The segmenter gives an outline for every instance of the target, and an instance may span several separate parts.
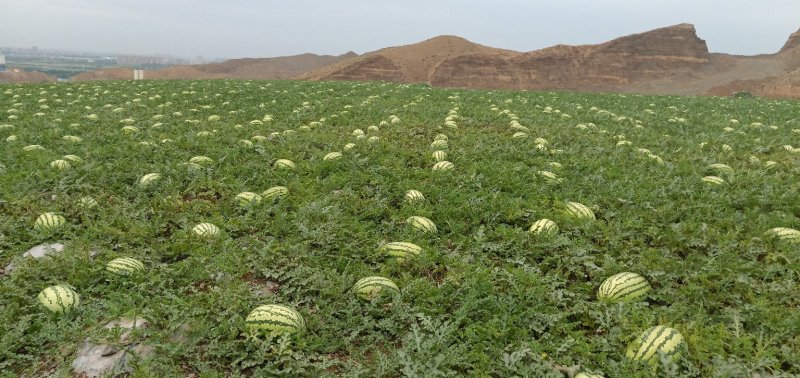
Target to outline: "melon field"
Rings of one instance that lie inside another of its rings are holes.
[[[306,376],[387,377],[787,377],[800,375],[800,129],[799,102],[749,98],[707,98],[434,89],[424,85],[335,82],[179,81],[122,81],[35,85],[0,85],[0,377],[128,374],[141,377]],[[89,360],[101,366],[85,371]]]

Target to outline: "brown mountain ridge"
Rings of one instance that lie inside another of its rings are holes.
[[[338,56],[321,56],[312,54],[264,59],[238,59],[216,64],[172,67],[145,73],[147,79],[199,79],[210,78],[384,81],[404,83],[427,83],[439,87],[532,90],[563,90],[695,95],[728,95],[735,91],[748,91],[757,95],[800,98],[800,30],[791,35],[781,50],[773,54],[741,56],[709,52],[704,40],[699,38],[692,24],[680,24],[618,38],[601,44],[573,46],[559,45],[528,52],[521,52],[480,45],[456,36],[440,36],[414,44],[386,48],[360,55],[350,53]],[[96,71],[75,76],[74,80],[127,79],[132,76],[130,69]]]

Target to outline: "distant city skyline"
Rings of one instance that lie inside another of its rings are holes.
[[[439,35],[457,35],[476,43],[520,51],[530,51],[558,44],[595,44],[626,35],[686,22],[695,24],[699,38],[706,40],[711,52],[749,55],[773,53],[780,49],[789,35],[800,28],[800,1],[792,0],[725,0],[690,1],[684,0],[609,0],[601,2],[588,0],[540,1],[508,0],[448,0],[388,2],[369,0],[347,0],[336,2],[317,0],[231,0],[224,3],[206,0],[117,0],[110,2],[83,0],[0,0],[0,46],[99,53],[104,54],[218,58],[269,57],[312,53],[337,56],[351,50],[361,54],[385,47],[415,43]]]

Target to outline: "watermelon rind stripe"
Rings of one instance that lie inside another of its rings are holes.
[[[639,360],[645,358],[649,352],[649,348],[652,344],[659,336],[664,331],[662,327],[653,327],[646,332],[641,338],[641,342],[637,343],[637,349],[633,357],[634,360]]]
[[[647,289],[650,285],[645,281],[640,283],[624,289],[611,295],[610,299],[615,299],[624,298],[633,294],[637,292],[642,291],[641,295],[642,294],[646,293]]]
[[[605,287],[604,293],[609,294],[613,293],[620,285],[623,285],[631,280],[635,279],[640,278],[640,276],[630,272],[626,272],[611,277],[608,281],[604,283],[607,284],[602,286]]]
[[[661,327],[664,329],[660,332],[658,337],[654,339],[651,345],[651,350],[649,350],[645,358],[648,360],[655,356],[659,351],[668,355],[672,354],[674,350],[661,350],[667,343],[669,341],[676,337],[677,333],[673,330],[667,327]]]

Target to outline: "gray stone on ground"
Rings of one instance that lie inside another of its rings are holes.
[[[177,328],[175,332],[169,337],[169,341],[173,343],[178,343],[180,344],[189,342],[188,334],[192,331],[192,327],[185,323]]]
[[[150,324],[146,319],[140,317],[134,318],[130,318],[124,317],[119,319],[112,321],[108,323],[103,327],[106,329],[113,329],[118,327],[125,330],[120,334],[119,342],[124,343],[128,342],[131,334],[135,329],[139,329],[148,328]]]
[[[32,258],[36,259],[51,255],[57,254],[63,252],[65,248],[64,244],[58,243],[53,243],[51,244],[42,244],[35,246],[31,248],[27,251],[22,254],[22,258]],[[5,266],[5,273],[8,274],[16,268],[13,262]]]
[[[127,346],[119,347],[108,344],[93,344],[87,340],[80,347],[74,360],[71,365],[72,371],[76,376],[92,378],[128,372],[131,370],[129,364],[134,355],[145,358],[154,353],[154,348],[144,344],[130,344],[130,336],[134,329],[140,329],[149,327],[149,322],[142,318],[121,318],[105,324],[104,329],[113,329],[118,327],[125,330],[121,333],[118,341]]]

